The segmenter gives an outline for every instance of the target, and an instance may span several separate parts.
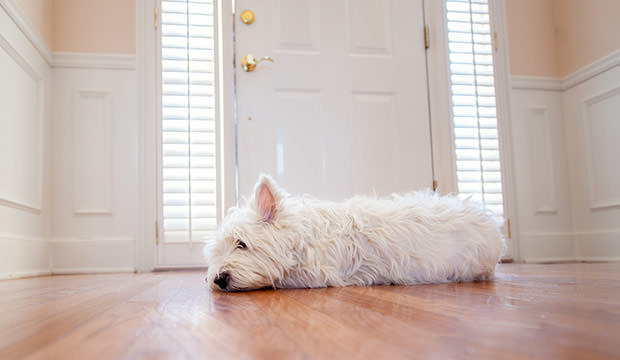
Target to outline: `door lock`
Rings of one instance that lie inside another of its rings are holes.
[[[255,17],[254,13],[250,10],[243,10],[241,13],[240,18],[243,23],[248,25],[253,23],[255,18]]]
[[[263,61],[267,61],[274,62],[273,58],[269,56],[265,56],[258,59],[256,59],[253,55],[249,54],[244,57],[243,58],[241,62],[243,70],[247,72],[251,72],[255,70],[257,64]]]

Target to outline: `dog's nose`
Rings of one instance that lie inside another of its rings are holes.
[[[215,276],[214,282],[220,289],[225,290],[227,288],[230,277],[229,273],[228,272],[224,272]]]

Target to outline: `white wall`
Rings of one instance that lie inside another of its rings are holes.
[[[56,273],[102,271],[133,271],[135,267],[135,241],[138,224],[137,206],[138,180],[137,135],[137,83],[134,56],[126,55],[82,54],[56,53],[54,57],[53,82],[54,123],[53,128],[54,137],[53,154],[53,238],[51,243],[52,271]]]
[[[35,47],[33,43],[44,44],[43,40],[32,41],[21,29],[29,25],[19,17],[19,12],[9,3],[0,2],[0,187],[0,278],[41,274],[49,272],[48,241],[51,232],[50,217],[50,186],[51,164],[50,158],[51,138],[50,132],[51,120],[50,112],[51,108],[50,96],[51,72],[45,56],[50,51],[44,45],[40,48]]]
[[[135,267],[135,242],[138,226],[138,119],[137,78],[134,55],[52,53],[32,25],[11,1],[0,0],[0,278],[5,278],[54,273],[117,271],[133,271]]]
[[[596,260],[601,259],[620,260],[620,73],[619,64],[565,90],[563,97],[563,106],[567,143],[567,152],[570,159],[568,170],[571,186],[576,253],[579,258],[585,260]],[[620,50],[612,56],[620,64]]]
[[[573,257],[571,205],[567,172],[566,148],[562,112],[562,91],[546,89],[526,89],[513,87],[511,107],[512,113],[515,178],[519,231],[519,251],[521,259],[529,261],[535,259],[539,261],[549,258],[568,258]]]
[[[620,56],[620,50],[562,79],[513,76],[511,105],[519,229],[519,247],[521,259],[530,262],[578,260],[593,261],[620,260],[620,162],[618,158],[620,152]]]

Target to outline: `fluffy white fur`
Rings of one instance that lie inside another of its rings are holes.
[[[451,196],[441,197],[429,191],[415,192],[383,198],[371,197],[355,197],[340,203],[319,200],[306,196],[290,196],[269,177],[262,174],[256,186],[253,195],[244,208],[231,208],[214,238],[205,248],[209,268],[206,280],[214,289],[229,290],[248,290],[266,287],[283,288],[387,284],[407,284],[483,280],[491,279],[504,246],[499,229],[500,222],[478,204]],[[214,281],[221,278],[226,273],[226,281],[217,285]]]

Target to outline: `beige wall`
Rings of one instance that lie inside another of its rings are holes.
[[[33,24],[53,51],[85,53],[108,53],[135,54],[135,0],[16,0],[17,4],[26,16]]]
[[[53,0],[15,0],[15,2],[29,20],[40,34],[50,48],[51,48],[53,36],[52,15]]]
[[[555,77],[559,76],[556,46],[556,38],[553,20],[553,0],[506,0],[507,27],[511,73],[515,75],[522,75],[546,77]]]
[[[512,75],[519,75],[553,77],[564,77],[602,57],[620,48],[620,0],[506,0],[508,40]]]
[[[54,22],[53,29],[54,33],[52,49],[55,51],[68,52],[135,54],[135,0],[54,0],[53,14]]]
[[[511,69],[512,75],[521,75],[551,77],[563,77],[620,48],[620,0],[506,0],[507,22]],[[53,51],[135,54],[135,0],[15,0],[18,5],[37,29]]]
[[[620,48],[620,0],[554,0],[555,23],[557,30],[557,53],[559,60],[559,75],[563,77]]]

